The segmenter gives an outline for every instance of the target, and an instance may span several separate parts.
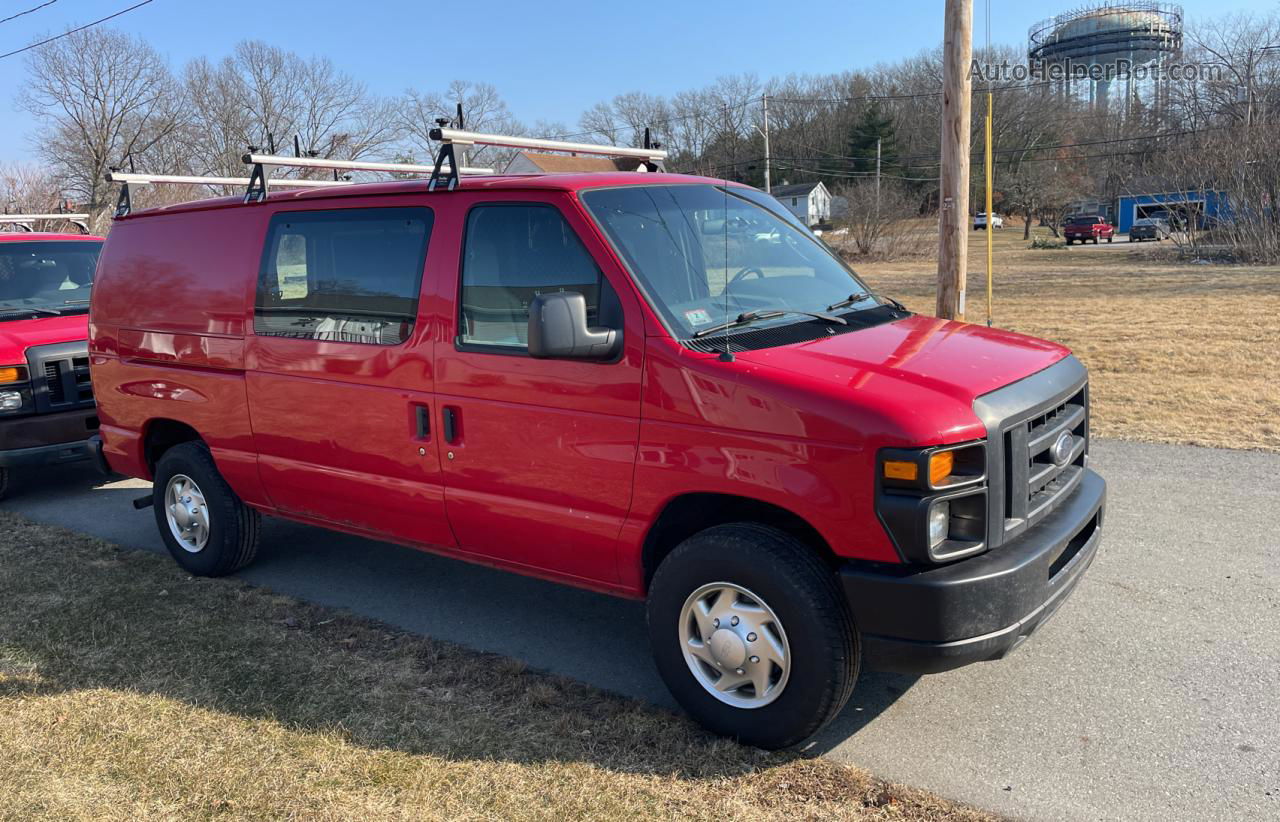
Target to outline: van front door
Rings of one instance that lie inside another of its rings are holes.
[[[449,547],[455,545],[444,509],[442,477],[432,420],[434,409],[430,329],[418,319],[419,296],[433,223],[433,211],[418,206],[280,212],[271,219],[263,255],[247,354],[248,401],[260,473],[269,498],[280,511],[406,541]]]
[[[465,221],[458,278],[440,295],[442,335],[436,342],[436,387],[445,480],[446,509],[461,550],[503,563],[607,585],[618,581],[615,545],[629,506],[639,433],[643,328],[635,296],[618,269],[596,262],[611,259],[579,213],[571,208],[560,209],[554,196],[512,193],[500,201],[472,195],[467,212],[450,218]],[[531,359],[526,348],[529,302],[547,291],[577,291],[586,297],[591,325],[623,329],[624,350],[614,362]]]

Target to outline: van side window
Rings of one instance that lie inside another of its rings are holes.
[[[272,217],[262,260],[255,304],[254,331],[258,335],[397,346],[410,336],[415,321],[427,246],[433,221],[432,211],[424,208],[359,209],[282,213]]]
[[[541,293],[566,291],[582,293],[586,299],[590,324],[622,328],[621,304],[607,280],[562,214],[552,205],[495,204],[477,206],[470,211],[467,221],[461,279],[459,343],[500,347],[516,351],[526,349],[530,302]]]

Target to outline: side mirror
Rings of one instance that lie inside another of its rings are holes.
[[[530,305],[528,332],[528,351],[531,357],[605,360],[610,359],[621,349],[622,330],[588,326],[586,300],[582,293],[574,292],[557,292],[538,295]]]

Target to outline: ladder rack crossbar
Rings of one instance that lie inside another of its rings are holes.
[[[255,165],[362,171],[374,171],[425,174],[432,174],[436,170],[434,165],[364,161],[356,161],[303,157],[294,157],[248,153],[241,158],[246,165]],[[485,175],[494,173],[492,169],[483,168],[461,167],[458,172],[465,175]],[[270,184],[275,185],[286,181],[272,178]]]
[[[516,148],[538,149],[562,152],[636,158],[656,164],[666,159],[669,152],[654,148],[639,148],[615,146],[483,133],[441,127],[430,131],[430,138],[446,144],[467,145],[489,145]]]
[[[105,179],[110,182],[138,185],[165,184],[185,184],[239,186],[246,186],[251,180],[247,177],[198,176],[194,175],[158,175],[138,173],[108,172]],[[311,180],[282,178],[271,180],[274,186],[302,188],[316,188],[352,185],[352,181],[344,180]]]
[[[23,223],[27,222],[63,220],[68,221],[87,221],[91,215],[87,213],[42,213],[40,214],[8,214],[0,215],[0,223]]]

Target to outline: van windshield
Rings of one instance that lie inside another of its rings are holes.
[[[0,242],[0,320],[26,318],[34,314],[87,312],[89,305],[90,291],[101,243],[81,241],[65,242],[42,242]]]
[[[747,312],[822,312],[839,303],[841,311],[855,311],[880,305],[864,284],[792,215],[768,195],[756,189],[707,185],[647,185],[589,190],[581,198],[673,333],[682,340]],[[784,314],[750,326],[754,329],[806,321],[804,316]]]

